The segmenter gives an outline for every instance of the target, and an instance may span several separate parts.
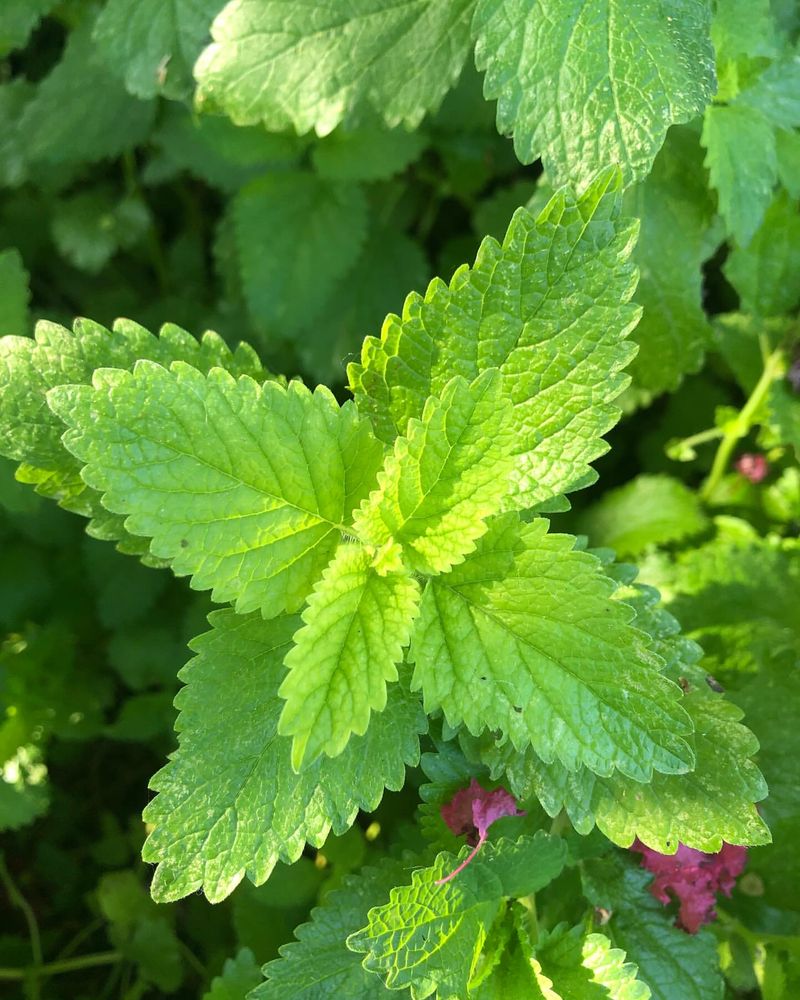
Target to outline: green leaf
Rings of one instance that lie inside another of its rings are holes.
[[[355,185],[328,181],[309,172],[270,173],[252,182],[240,191],[232,205],[237,248],[244,294],[255,323],[277,337],[291,337],[318,317],[328,296],[355,263],[366,235],[367,215],[366,203],[361,189]]]
[[[28,171],[27,156],[19,137],[19,122],[23,112],[36,88],[24,78],[18,76],[7,82],[0,85],[0,183],[4,187],[18,187],[27,177]]]
[[[39,85],[32,101],[26,107],[19,125],[21,139],[31,160],[66,164],[90,162],[116,156],[140,143],[151,129],[155,105],[133,99],[107,68],[91,41],[92,23],[89,17],[80,27],[71,32],[61,60]]]
[[[54,209],[51,224],[54,243],[63,257],[78,268],[94,274],[100,272],[118,250],[136,245],[143,237],[151,225],[150,211],[142,200],[132,197],[118,201],[100,188],[78,194],[58,203]]]
[[[251,1000],[372,1000],[388,1000],[394,995],[385,989],[380,979],[363,968],[360,957],[346,947],[345,938],[362,927],[371,908],[382,903],[397,884],[405,881],[416,859],[407,855],[400,859],[383,859],[378,867],[366,867],[358,875],[346,877],[342,886],[325,896],[323,905],[312,910],[310,922],[301,925],[295,930],[296,941],[283,946],[280,950],[281,958],[268,963],[263,969],[268,981],[252,993]]]
[[[45,321],[37,323],[35,339],[9,336],[0,340],[0,452],[23,464],[16,475],[68,509],[92,519],[87,531],[96,537],[120,541],[121,550],[144,555],[148,543],[127,533],[121,518],[102,507],[99,495],[80,479],[80,464],[61,443],[65,424],[47,407],[46,394],[54,386],[90,383],[96,367],[130,368],[138,358],[146,358],[167,365],[174,360],[184,360],[204,372],[221,365],[235,375],[246,374],[262,380],[268,376],[251,347],[242,343],[233,352],[215,333],[206,333],[199,342],[181,328],[167,323],[157,338],[136,323],[118,319],[112,331],[88,320],[76,320],[72,331]]]
[[[659,546],[699,534],[705,529],[707,522],[695,493],[672,477],[640,475],[623,486],[608,492],[582,515],[578,522],[578,530],[588,535],[593,545],[612,547],[621,557],[638,555],[651,546]]]
[[[43,16],[49,13],[51,9],[57,5],[58,0],[4,0],[3,7],[0,13],[0,58],[26,45],[30,35]]]
[[[707,152],[705,164],[709,172],[711,185],[718,192],[720,213],[726,222],[728,231],[740,245],[746,246],[760,225],[771,199],[778,172],[775,134],[772,124],[757,110],[738,102],[725,105],[712,105],[706,110],[701,141]]]
[[[716,0],[711,29],[711,35],[719,64],[729,60],[735,60],[741,56],[754,57],[773,57],[777,52],[776,28],[770,7],[770,0]]]
[[[800,654],[800,630],[798,626],[797,608],[800,604],[800,548],[795,540],[760,539],[754,536],[740,541],[721,537],[681,556],[669,576],[668,584],[673,596],[668,608],[681,621],[686,633],[701,643],[709,659],[708,668],[713,674],[723,673],[735,678],[736,672],[755,673],[759,664],[780,656],[796,659]]]
[[[341,545],[315,588],[302,615],[303,624],[284,663],[290,671],[278,692],[285,701],[278,729],[281,735],[293,737],[292,766],[297,770],[323,753],[333,757],[343,752],[352,736],[366,733],[371,713],[386,709],[387,682],[398,680],[397,663],[402,660],[419,602],[419,584],[404,572],[382,575],[372,566],[372,556],[362,545]]]
[[[800,126],[800,55],[793,54],[770,65],[755,81],[738,95],[737,101],[762,114],[769,122],[780,128],[791,128]]]
[[[429,268],[422,248],[417,242],[387,225],[378,224],[369,235],[351,272],[355,280],[337,285],[323,308],[325,323],[308,326],[296,347],[305,363],[316,377],[341,382],[345,359],[354,356],[360,347],[364,335],[379,327],[389,308],[411,288],[420,286],[429,277]]]
[[[776,134],[776,144],[778,167],[778,174],[782,185],[793,199],[800,199],[800,133],[794,130],[777,129]]]
[[[415,128],[427,111],[435,109],[458,77],[469,49],[469,21],[474,0],[401,0],[389,7],[381,0],[356,0],[343,8],[336,4],[321,5],[312,0],[231,0],[216,20],[212,30],[214,41],[203,53],[195,67],[199,101],[226,112],[238,125],[262,122],[272,131],[294,127],[300,134],[314,129],[324,136],[343,121],[356,123],[377,113],[390,128],[402,124]]]
[[[758,674],[752,677],[731,696],[744,711],[747,723],[754,731],[760,743],[758,762],[766,777],[770,794],[762,806],[763,815],[773,827],[781,821],[800,816],[800,792],[796,778],[796,763],[800,755],[800,731],[796,723],[800,710],[800,674],[792,658],[762,661]]]
[[[240,128],[224,117],[195,115],[183,105],[171,103],[164,108],[160,123],[151,140],[160,153],[145,165],[142,174],[146,182],[158,182],[165,178],[171,179],[177,171],[186,171],[206,182],[225,191],[235,192],[246,183],[270,169],[294,164],[301,149],[301,142],[292,135],[266,132],[262,127]]]
[[[94,387],[73,386],[51,390],[48,401],[71,429],[64,437],[65,444],[86,466],[82,474],[88,485],[102,493],[105,507],[123,516],[129,532],[151,538],[151,554],[169,561],[176,575],[191,575],[194,589],[210,589],[215,602],[234,601],[240,613],[260,608],[266,617],[301,606],[335,549],[352,511],[372,487],[383,452],[351,402],[340,408],[329,391],[321,386],[313,394],[297,381],[286,388],[272,381],[261,386],[246,376],[236,379],[216,367],[206,376],[181,361],[168,370],[150,361],[139,361],[131,373],[121,370],[96,372]]]
[[[721,698],[710,699],[701,692],[688,694],[683,704],[695,724],[696,767],[691,773],[682,775],[654,774],[651,782],[643,785],[617,774],[601,778],[584,769],[572,774],[556,762],[544,764],[529,750],[521,760],[511,760],[506,773],[513,793],[523,799],[534,793],[550,816],[555,816],[564,808],[577,832],[586,836],[594,826],[617,845],[628,848],[636,838],[660,853],[673,853],[680,843],[712,854],[720,850],[724,842],[749,845],[770,843],[770,833],[753,804],[767,795],[766,783],[750,758],[758,749],[758,742],[740,722],[743,712]]]
[[[760,226],[747,247],[734,247],[723,268],[725,275],[739,295],[742,311],[762,316],[773,316],[789,312],[800,302],[800,213],[795,203],[783,192],[779,192],[767,209]]]
[[[652,395],[676,389],[685,374],[698,371],[711,338],[711,331],[702,307],[702,263],[715,249],[709,243],[709,232],[714,214],[714,206],[708,192],[708,184],[696,135],[690,130],[672,128],[648,178],[629,192],[625,205],[627,212],[641,219],[641,231],[633,257],[641,270],[635,300],[643,306],[643,316],[632,337],[640,346],[631,366],[635,389]]]
[[[95,25],[93,38],[110,70],[124,81],[127,90],[136,97],[148,99],[161,94],[170,99],[181,99],[189,95],[193,86],[192,67],[209,37],[212,19],[225,4],[225,0],[109,0],[100,14]]]
[[[174,992],[180,984],[183,976],[180,943],[169,921],[169,917],[149,899],[136,874],[132,871],[123,870],[106,874],[101,879],[97,891],[97,899],[101,912],[109,923],[109,936],[114,946],[128,960],[137,964],[143,981],[154,985],[166,993]]]
[[[349,828],[360,809],[375,810],[386,787],[397,791],[404,783],[406,765],[415,766],[419,759],[418,735],[427,725],[417,700],[409,695],[403,682],[391,687],[386,710],[375,716],[365,736],[352,738],[342,754],[334,759],[323,757],[297,776],[290,765],[291,740],[276,733],[282,703],[277,692],[284,675],[281,666],[300,621],[298,616],[283,616],[266,622],[257,613],[245,617],[224,609],[209,616],[213,629],[192,643],[197,655],[179,674],[187,685],[177,697],[179,750],[151,782],[158,794],[145,810],[146,821],[154,827],[142,852],[145,860],[159,864],[151,890],[158,901],[174,901],[201,888],[214,903],[226,897],[245,875],[257,885],[265,881],[278,861],[295,862],[307,842],[320,848],[330,830],[339,835]]]
[[[613,943],[625,951],[627,959],[637,965],[639,978],[649,986],[653,1000],[720,1000],[723,994],[723,985],[718,960],[715,938],[706,930],[690,935],[672,926],[672,916],[647,890],[650,874],[635,867],[633,862],[614,853],[599,861],[584,862],[584,890],[591,903],[609,910],[612,916],[605,928]]]
[[[41,752],[34,744],[19,746],[15,753],[0,765],[0,832],[19,829],[29,824],[46,813],[49,806],[49,792],[47,776],[47,768],[41,760]]]
[[[19,251],[13,248],[0,252],[0,335],[14,334],[19,335],[27,333],[29,322],[28,306],[30,297],[29,278]]]
[[[558,995],[566,1000],[648,1000],[652,996],[649,987],[637,978],[637,966],[626,962],[625,952],[613,946],[605,935],[598,933],[587,934],[581,925],[568,931],[558,928],[536,947],[536,958],[540,962],[543,974],[550,980]]]
[[[420,156],[425,145],[425,137],[419,132],[411,132],[401,128],[390,130],[366,127],[356,130],[338,129],[317,144],[312,153],[313,163],[318,174],[331,180],[348,181],[371,181],[389,178],[402,171]]]
[[[622,0],[601,0],[588,10],[580,0],[478,0],[473,23],[477,67],[486,71],[484,93],[487,99],[498,100],[497,125],[502,134],[513,134],[515,149],[523,164],[542,157],[546,173],[558,184],[584,182],[607,163],[620,163],[626,184],[645,177],[670,125],[691,120],[702,111],[714,92],[714,57],[709,35],[710,11],[705,0],[644,0],[633,8]]]
[[[622,371],[635,350],[625,339],[638,314],[629,301],[636,277],[628,261],[636,225],[619,217],[620,174],[610,170],[599,177],[577,202],[566,190],[557,193],[536,220],[524,208],[516,212],[502,246],[490,238],[483,242],[473,269],[461,267],[448,285],[435,279],[424,297],[414,293],[406,299],[402,317],[388,316],[379,339],[366,338],[359,363],[349,366],[350,384],[362,412],[368,412],[379,436],[388,442],[406,433],[409,418],[421,416],[427,397],[439,394],[455,373],[471,381],[488,368],[498,367],[513,405],[516,442],[511,489],[515,505],[532,506],[595,481],[589,463],[607,449],[600,437],[618,420],[619,411],[612,403],[628,382]]]
[[[780,442],[793,448],[799,460],[800,458],[800,399],[786,382],[778,382],[771,387],[768,399],[768,406],[770,425],[777,433]]]
[[[476,540],[487,531],[485,519],[498,511],[511,471],[511,403],[502,396],[502,378],[496,369],[488,369],[470,385],[458,375],[446,385],[440,397],[431,397],[425,405],[421,420],[411,419],[406,436],[398,438],[378,478],[379,487],[361,507],[353,528],[362,540],[377,547],[398,543],[410,568],[424,574],[444,573],[474,550]]]
[[[251,990],[263,982],[263,978],[258,964],[251,950],[247,948],[241,948],[235,958],[227,959],[224,965],[222,974],[213,979],[209,990],[203,995],[203,1000],[245,1000]]]
[[[694,757],[683,737],[691,732],[691,724],[679,702],[680,689],[657,673],[662,661],[648,650],[644,635],[631,627],[632,609],[610,599],[615,587],[592,556],[574,549],[571,536],[547,534],[547,521],[539,518],[521,527],[512,514],[495,519],[474,554],[444,577],[433,578],[427,583],[413,637],[411,656],[415,663],[414,688],[422,688],[427,712],[442,708],[449,725],[464,723],[475,736],[485,728],[496,729],[519,750],[529,745],[546,761],[557,759],[571,772],[583,765],[604,776],[618,770],[637,781],[649,781],[653,770],[679,774],[693,767]]]
[[[367,953],[363,967],[382,976],[390,990],[411,988],[413,997],[426,997],[435,992],[439,1000],[460,1000],[468,995],[468,985],[493,921],[503,912],[503,897],[533,893],[550,883],[561,872],[566,858],[565,843],[540,831],[536,836],[484,844],[479,855],[456,878],[437,885],[459,862],[448,852],[440,854],[431,867],[414,871],[411,884],[392,888],[389,902],[370,910],[367,925],[346,939],[349,949]],[[470,851],[466,846],[458,857],[463,859]]]

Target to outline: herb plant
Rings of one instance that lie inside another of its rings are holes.
[[[441,1000],[705,1000],[794,997],[800,990],[797,758],[800,648],[800,213],[800,9],[788,1],[568,0],[195,0],[10,0],[0,13],[0,235],[0,542],[0,701],[0,827],[8,838],[0,878],[15,914],[0,936],[0,976],[35,998],[171,995],[209,1000],[358,1000],[402,993]]]

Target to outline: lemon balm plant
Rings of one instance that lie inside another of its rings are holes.
[[[715,1000],[723,995],[788,997],[800,978],[792,851],[800,810],[787,761],[796,740],[800,405],[796,383],[798,275],[796,17],[786,4],[686,1],[583,5],[565,0],[321,4],[278,0],[159,4],[110,0],[104,5],[16,5],[0,16],[0,43],[18,50],[39,19],[66,37],[62,57],[40,81],[14,75],[0,90],[0,114],[13,115],[20,148],[0,147],[0,165],[30,218],[42,202],[53,214],[52,243],[89,299],[115,280],[156,296],[158,310],[204,308],[226,334],[196,337],[169,323],[156,336],[138,322],[42,321],[25,337],[28,270],[49,255],[36,241],[0,254],[7,336],[0,340],[0,447],[22,483],[88,521],[87,533],[129,556],[128,571],[96,555],[97,621],[72,608],[61,630],[11,629],[2,655],[5,827],[22,827],[46,811],[41,750],[88,714],[55,686],[43,711],[32,696],[67,634],[85,658],[95,630],[111,632],[110,661],[136,697],[113,725],[98,721],[85,737],[152,742],[160,761],[143,814],[151,900],[166,905],[202,892],[183,911],[146,899],[137,867],[103,874],[93,898],[115,950],[47,961],[32,930],[33,964],[0,966],[35,997],[46,977],[112,965],[105,990],[183,992],[186,963],[209,998],[411,997]],[[175,748],[147,723],[155,707],[170,714],[179,600],[152,590],[138,619],[119,611],[169,570],[218,606],[192,616],[191,660],[179,671]],[[255,891],[279,881],[300,899],[295,942],[262,938],[281,900],[260,911]],[[518,160],[543,168],[520,178],[501,139],[478,134],[470,52]],[[342,392],[331,367],[400,295],[398,274],[416,287],[353,356]],[[213,301],[192,247],[222,200],[213,246],[219,288]],[[106,92],[79,156],[68,141],[69,114]],[[450,230],[450,216],[468,212],[483,239],[472,264],[455,267],[468,237]],[[230,911],[232,957],[224,964],[200,928]],[[63,313],[57,278],[30,284],[45,315]],[[110,869],[131,850],[107,833],[91,856]],[[423,251],[435,253],[450,279],[424,282]],[[120,159],[124,196],[99,172],[105,159]],[[0,860],[0,877],[28,919],[33,910]],[[173,242],[161,238],[176,203],[187,211]],[[713,315],[703,307],[703,266],[718,303]],[[155,630],[147,647],[134,643],[130,625]],[[186,948],[181,933],[200,943],[207,965]],[[336,857],[330,881],[304,889]],[[595,485],[601,459],[613,489]],[[102,720],[111,692],[88,712]],[[64,572],[55,589],[79,586]]]

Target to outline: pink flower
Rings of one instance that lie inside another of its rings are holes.
[[[524,812],[519,810],[516,802],[509,792],[502,788],[489,791],[485,789],[473,777],[468,787],[457,791],[449,802],[442,805],[440,811],[442,818],[453,834],[457,836],[466,835],[466,840],[474,849],[468,856],[452,873],[437,881],[437,885],[446,882],[461,872],[474,858],[487,837],[489,827],[496,820],[504,816],[525,816]]]
[[[747,848],[723,843],[721,851],[710,855],[680,844],[675,855],[663,855],[645,846],[637,838],[630,849],[643,854],[642,866],[655,874],[649,891],[665,906],[674,898],[681,902],[676,925],[690,933],[696,933],[702,924],[712,921],[716,916],[714,908],[716,894],[720,891],[729,897],[737,878],[746,864]]]
[[[756,453],[746,453],[741,455],[735,464],[738,472],[752,483],[757,484],[763,481],[769,473],[769,465],[764,455]]]

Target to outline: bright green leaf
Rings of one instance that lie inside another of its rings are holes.
[[[14,755],[0,764],[0,831],[16,830],[33,822],[47,811],[49,804],[49,792],[47,776],[47,768],[41,759],[41,753],[35,745],[27,745],[19,747]]]
[[[637,978],[637,966],[627,962],[625,952],[612,946],[611,942],[605,935],[598,933],[586,934],[582,925],[569,931],[557,929],[536,947],[536,958],[541,964],[542,971],[552,983],[557,995],[567,1000],[649,1000],[651,992],[648,986]]]
[[[659,675],[660,658],[649,652],[644,635],[631,627],[632,610],[611,598],[614,587],[592,555],[575,550],[571,536],[547,534],[547,522],[541,518],[520,527],[513,514],[495,519],[473,555],[446,575],[427,582],[412,642],[415,688],[422,688],[427,711],[442,708],[449,725],[464,723],[475,736],[485,728],[497,729],[520,750],[530,745],[544,761],[560,760],[569,771],[583,765],[605,776],[617,770],[637,781],[650,781],[653,769],[669,774],[690,771],[695,759],[684,738],[692,726],[679,703],[680,689]]]
[[[368,412],[379,436],[388,441],[406,433],[409,418],[421,416],[427,397],[439,394],[455,373],[471,381],[488,368],[498,367],[504,377],[504,391],[512,398],[517,441],[511,487],[515,503],[528,507],[592,482],[595,477],[588,464],[607,449],[600,437],[617,421],[619,412],[612,403],[628,382],[622,371],[635,349],[624,339],[638,318],[635,307],[628,304],[636,278],[628,261],[636,225],[619,217],[620,176],[612,170],[600,176],[577,202],[567,191],[558,192],[535,220],[524,208],[516,212],[502,246],[492,239],[484,240],[473,269],[461,267],[448,285],[435,279],[423,297],[415,293],[406,299],[402,317],[388,316],[380,338],[366,338],[359,363],[349,366],[350,383],[362,412]]]
[[[329,391],[320,386],[313,394],[297,381],[285,388],[272,381],[260,386],[247,376],[236,380],[221,368],[206,376],[184,363],[175,363],[169,371],[150,361],[139,361],[131,373],[119,370],[96,373],[94,387],[72,386],[50,391],[50,404],[71,428],[64,443],[86,466],[82,474],[88,485],[104,494],[104,506],[125,518],[129,532],[151,538],[151,554],[169,561],[176,575],[191,575],[194,589],[211,589],[214,601],[234,601],[241,613],[260,608],[267,617],[300,607],[335,549],[351,513],[373,485],[383,451],[351,403],[340,408]]]
[[[776,28],[770,7],[770,0],[716,0],[711,29],[711,35],[716,53],[718,63],[729,60],[735,60],[741,56],[752,57],[773,57],[777,50]]]
[[[469,22],[473,0],[401,0],[389,7],[380,0],[355,0],[343,8],[339,4],[300,0],[231,0],[213,24],[214,43],[204,51],[194,71],[199,84],[198,99],[222,110],[238,124],[262,122],[272,131],[293,126],[300,134],[314,129],[324,136],[342,121],[354,121],[378,114],[388,126],[417,126],[425,113],[436,108],[460,74],[469,46]]]
[[[281,948],[281,958],[268,963],[263,969],[268,980],[252,994],[251,1000],[372,1000],[389,1000],[394,994],[386,989],[377,975],[364,969],[359,956],[345,946],[345,939],[364,925],[369,910],[385,901],[393,887],[407,880],[416,858],[405,856],[399,859],[383,859],[379,867],[366,867],[356,876],[347,876],[342,887],[325,896],[323,905],[312,910],[310,922],[300,925],[295,932],[297,940]]]
[[[526,837],[515,843],[507,840],[484,844],[479,855],[455,878],[442,884],[436,884],[458,865],[458,860],[448,853],[441,853],[430,868],[415,870],[411,884],[392,889],[389,902],[370,910],[368,924],[347,939],[348,948],[367,953],[363,967],[383,976],[388,987],[395,990],[411,987],[413,997],[425,998],[436,992],[438,1000],[461,1000],[468,995],[468,985],[491,926],[501,911],[503,897],[511,895],[526,895],[544,887],[560,873],[565,860],[564,842],[540,832],[534,837]],[[458,858],[470,853],[465,846]]]
[[[497,512],[511,473],[510,453],[514,443],[510,430],[511,404],[502,395],[502,378],[496,369],[488,369],[470,385],[458,375],[446,385],[440,398],[430,397],[419,420],[411,419],[406,436],[398,438],[378,480],[380,488],[371,494],[356,517],[353,530],[366,542],[379,548],[389,542],[400,543],[408,564],[417,572],[432,574],[445,572],[474,550],[475,542],[486,530],[485,518]]]
[[[298,616],[283,616],[266,622],[257,614],[242,616],[226,610],[211,614],[212,630],[192,643],[198,655],[180,672],[186,686],[177,697],[179,750],[151,782],[158,795],[145,809],[145,818],[154,828],[142,852],[146,861],[159,863],[151,891],[158,901],[176,900],[201,888],[212,902],[222,900],[246,876],[257,885],[265,881],[278,861],[295,862],[307,842],[320,848],[331,829],[338,836],[351,826],[359,810],[375,810],[386,787],[397,791],[405,781],[405,766],[419,763],[418,733],[424,731],[425,720],[417,700],[409,695],[403,682],[392,685],[386,710],[375,716],[365,736],[352,738],[342,754],[333,759],[323,757],[298,775],[290,767],[291,740],[276,733],[282,703],[277,691],[284,674],[281,665],[300,622]]]
[[[371,566],[372,555],[361,545],[342,544],[315,588],[302,615],[304,625],[295,637],[295,644],[284,661],[290,672],[278,692],[286,701],[279,725],[279,734],[293,737],[292,764],[297,769],[323,753],[334,757],[344,750],[352,735],[363,735],[369,726],[371,713],[386,709],[387,683],[398,679],[397,667],[409,638],[419,601],[419,585],[406,573],[381,575]]]
[[[705,0],[644,0],[633,7],[621,0],[601,0],[589,6],[578,0],[478,0],[473,23],[477,68],[487,71],[483,90],[488,100],[498,99],[497,124],[503,134],[513,134],[517,156],[526,164],[542,156],[546,172],[558,183],[585,183],[597,170],[609,163],[619,163],[627,184],[645,177],[670,125],[691,120],[701,112],[712,96],[715,82],[713,52],[709,35],[710,9]]]

